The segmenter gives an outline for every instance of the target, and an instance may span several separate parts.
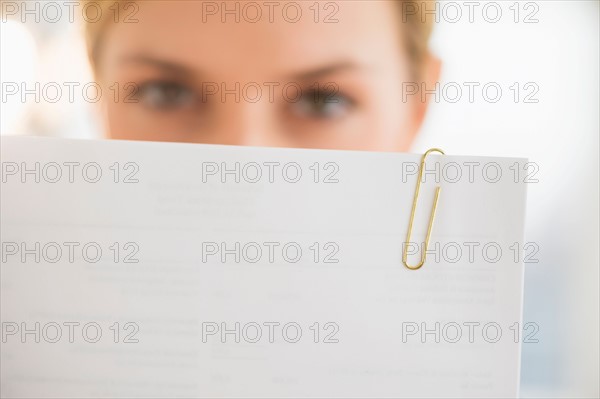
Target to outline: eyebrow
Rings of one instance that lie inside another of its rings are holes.
[[[188,77],[195,75],[192,69],[184,65],[142,54],[136,54],[131,56],[123,57],[122,63],[128,63],[149,65],[162,70],[167,73],[181,75]],[[333,74],[350,70],[357,70],[364,69],[364,66],[351,61],[343,61],[332,64],[323,66],[304,72],[299,73],[292,76],[295,81],[306,81]]]
[[[328,75],[335,73],[343,72],[349,70],[354,70],[365,69],[362,65],[349,61],[345,61],[323,66],[312,70],[295,75],[293,78],[300,81],[305,80],[309,80]]]
[[[135,54],[135,55],[123,57],[121,61],[123,63],[141,64],[155,67],[162,70],[167,73],[187,76],[191,76],[194,74],[191,68],[180,64],[164,60],[159,59],[154,57],[142,54]]]

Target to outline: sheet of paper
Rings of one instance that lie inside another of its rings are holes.
[[[408,270],[401,262],[421,155],[413,154],[236,147],[180,144],[2,137],[1,234],[2,238],[1,293],[2,346],[1,353],[1,392],[6,397],[329,397],[516,397],[519,383],[523,265],[525,191],[523,159],[430,155],[427,160],[411,242],[423,242],[436,186],[442,187],[426,263],[420,270]],[[409,246],[411,264],[417,263],[421,252]]]

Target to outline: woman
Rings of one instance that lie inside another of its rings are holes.
[[[423,121],[427,105],[420,95],[407,95],[407,87],[433,86],[439,74],[439,62],[428,50],[427,44],[431,29],[431,15],[423,23],[417,3],[408,1],[268,2],[226,1],[123,1],[87,2],[86,30],[90,59],[98,82],[103,88],[103,117],[108,137],[116,139],[162,141],[261,146],[385,151],[405,151],[409,149]]]

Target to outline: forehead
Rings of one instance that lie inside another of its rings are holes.
[[[131,53],[144,53],[184,64],[206,69],[213,67],[224,71],[230,68],[249,72],[253,70],[294,71],[321,65],[328,62],[343,60],[371,64],[399,55],[401,48],[398,9],[391,1],[299,1],[295,2],[285,1],[174,1],[159,0],[139,2],[139,9],[125,10],[121,19],[130,13],[137,22],[119,23],[110,27],[106,33],[106,49],[104,53],[118,58]]]

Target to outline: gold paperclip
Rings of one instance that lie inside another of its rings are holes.
[[[415,214],[421,183],[425,161],[428,155],[433,152],[438,152],[443,155],[446,155],[441,149],[433,148],[423,154],[420,164],[417,183],[414,196],[408,230],[403,252],[403,262],[406,267],[411,270],[416,270],[420,268],[424,265],[426,259],[426,255],[431,234],[441,187],[436,188],[434,199],[424,246],[421,256],[421,260],[416,266],[410,266],[408,263],[408,245],[410,241]]]

